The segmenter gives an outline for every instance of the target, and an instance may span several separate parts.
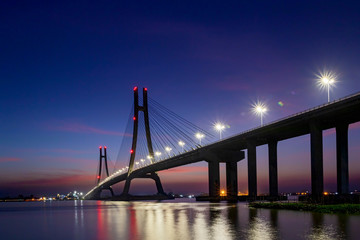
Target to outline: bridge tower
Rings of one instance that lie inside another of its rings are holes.
[[[147,144],[148,149],[151,163],[153,163],[154,157],[154,153],[153,148],[150,131],[148,105],[147,88],[143,88],[143,103],[141,107],[139,104],[139,98],[138,87],[134,87],[134,114],[133,119],[134,123],[133,128],[133,132],[132,147],[130,151],[130,158],[129,165],[128,174],[124,188],[123,195],[129,195],[129,191],[131,182],[135,177],[132,176],[134,166],[134,162],[136,154],[137,141],[138,135],[138,125],[139,113],[141,110],[144,114],[144,121],[145,129]],[[162,194],[165,195],[159,176],[154,172],[141,176],[136,176],[136,178],[150,178],[154,180],[157,188],[158,194]]]
[[[107,148],[105,145],[103,149],[101,145],[99,148],[100,153],[99,156],[99,171],[97,177],[97,184],[99,184],[101,180],[102,170],[102,162],[104,162],[105,172],[106,170],[106,176],[109,177],[108,163],[107,160]],[[113,191],[111,187],[110,187],[107,189],[111,192],[112,196],[114,195]]]

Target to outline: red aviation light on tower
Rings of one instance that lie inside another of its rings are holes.
[[[147,88],[144,88],[144,91],[147,91]]]
[[[104,146],[104,150],[105,149],[108,147]]]
[[[135,91],[139,88],[136,86],[132,89]]]
[[[97,179],[100,179],[100,176],[97,176]]]
[[[130,151],[130,152],[132,155],[134,151],[133,150],[132,148]]]
[[[103,148],[101,147],[103,146],[99,146],[99,149]]]
[[[136,119],[135,115],[133,118],[134,122]]]

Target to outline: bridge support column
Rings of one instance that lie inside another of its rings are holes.
[[[209,193],[209,197],[219,197],[220,192],[220,179],[219,166],[219,162],[215,161],[208,161],[208,169]]]
[[[269,187],[270,197],[277,197],[278,195],[278,178],[277,159],[277,141],[270,141],[268,145],[269,159]]]
[[[336,128],[336,136],[337,158],[337,192],[340,194],[348,194],[349,192],[349,178],[348,157],[348,124],[341,124],[343,125],[338,125]]]
[[[159,194],[166,195],[166,194],[163,189],[162,184],[159,177],[156,173],[152,173],[151,176],[151,178],[155,181],[158,193]]]
[[[247,144],[247,148],[248,168],[248,196],[251,198],[255,199],[257,195],[257,178],[256,159],[256,146],[254,142],[248,142]]]
[[[149,178],[155,181],[156,186],[158,193],[159,194],[166,195],[166,194],[163,189],[162,184],[158,175],[154,172],[152,173],[141,176],[135,177],[131,176],[127,178],[125,184],[122,195],[129,195],[129,193],[131,182],[134,178]]]
[[[129,178],[127,178],[125,182],[125,183],[122,195],[129,195],[129,192],[131,183],[131,179]]]
[[[318,124],[314,123],[311,123],[310,126],[311,149],[311,177],[312,195],[314,199],[314,200],[318,201],[321,199],[323,192],[323,146],[322,131]]]
[[[232,161],[234,162],[226,162],[226,178],[227,192],[227,196],[230,198],[237,198],[238,188],[237,166],[237,161]]]

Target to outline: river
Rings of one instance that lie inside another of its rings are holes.
[[[168,240],[177,239],[181,240],[196,239],[204,240],[211,239],[219,239],[223,240],[232,239],[349,239],[360,239],[360,216],[355,215],[325,214],[284,210],[250,209],[245,202],[235,204],[221,203],[196,202],[190,198],[170,201],[158,202],[122,202],[100,201],[58,201],[36,202],[6,202],[0,203],[0,239],[6,240],[27,239],[84,239],[88,240],[95,239],[129,239]]]

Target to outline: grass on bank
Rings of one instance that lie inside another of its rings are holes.
[[[304,211],[310,211],[322,213],[333,213],[354,214],[360,214],[360,204],[347,204],[325,205],[316,204],[302,203],[295,203],[273,202],[253,202],[248,204],[250,205],[248,206],[255,208],[281,209],[291,210]]]

